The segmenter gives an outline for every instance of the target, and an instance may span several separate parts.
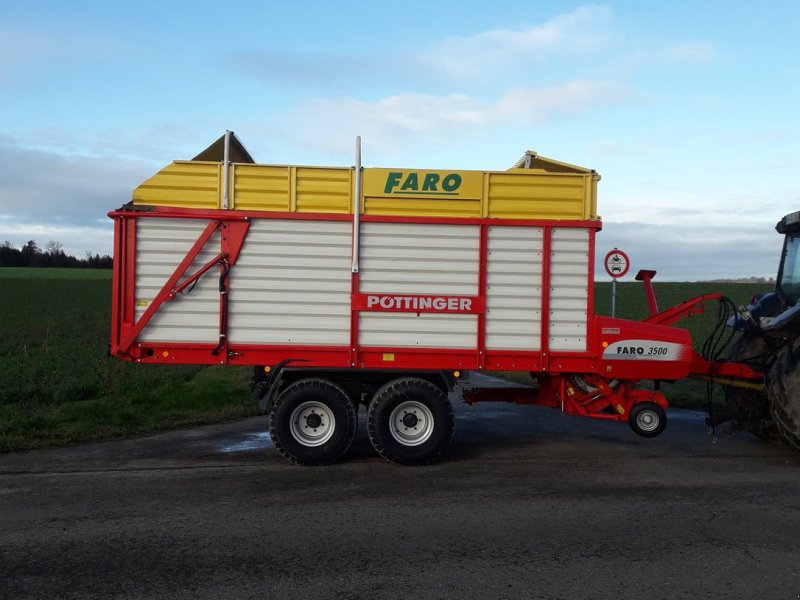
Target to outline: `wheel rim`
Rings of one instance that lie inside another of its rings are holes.
[[[303,446],[312,447],[320,446],[330,440],[335,430],[335,418],[329,407],[319,401],[308,401],[299,405],[292,413],[290,419],[290,431],[293,438]]]
[[[405,401],[397,406],[390,415],[390,432],[395,441],[406,446],[417,446],[423,444],[431,437],[434,427],[434,420],[433,415],[429,408],[421,402],[413,401]]]
[[[660,418],[653,410],[643,410],[636,415],[636,423],[640,430],[648,432],[656,430],[660,423]]]

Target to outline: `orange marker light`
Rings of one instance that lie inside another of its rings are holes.
[[[167,351],[163,351],[162,353],[162,357],[165,358],[169,357],[169,352]]]
[[[269,373],[271,371],[271,367],[269,366],[265,366],[264,368],[264,372]]]
[[[460,377],[461,374],[460,371],[454,371],[454,377],[456,378]]]

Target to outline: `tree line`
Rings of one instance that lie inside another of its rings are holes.
[[[44,250],[40,249],[34,240],[30,240],[18,250],[10,241],[4,241],[0,246],[0,267],[41,267],[107,269],[112,268],[113,260],[111,256],[94,254],[88,251],[83,259],[64,253],[62,244],[56,241],[49,241]]]

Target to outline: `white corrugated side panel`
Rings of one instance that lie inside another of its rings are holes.
[[[578,228],[554,228],[552,232],[550,294],[550,335],[549,346],[551,351],[587,351],[587,321],[589,270],[589,230]]]
[[[479,230],[477,226],[400,223],[363,223],[361,234],[360,271],[360,293],[416,294],[429,295],[478,295]],[[477,346],[477,315],[471,315],[364,312],[359,317],[359,344],[366,346],[389,347],[472,348]]]
[[[541,346],[542,261],[543,233],[541,228],[529,227],[491,226],[488,230],[486,338],[486,348],[491,349],[538,350]]]
[[[469,315],[421,313],[420,314],[400,313],[361,312],[359,322],[359,337],[361,346],[383,347],[475,348],[477,343],[477,315]]]
[[[229,329],[230,343],[326,345],[350,345],[351,244],[352,226],[350,222],[335,221],[254,219],[237,263],[231,270]]]
[[[143,218],[137,220],[136,243],[136,320],[146,309],[146,304],[152,301],[190,249],[208,224],[208,220]],[[143,341],[216,343],[219,338],[219,308],[218,269],[213,269],[200,279],[190,293],[177,296],[174,300],[163,303],[137,339]],[[205,246],[203,250],[186,272],[189,276],[220,252],[220,238],[217,232]]]

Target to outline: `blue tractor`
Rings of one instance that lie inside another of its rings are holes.
[[[776,230],[785,236],[782,254],[774,291],[754,296],[749,305],[739,309],[736,315],[728,321],[728,325],[741,332],[729,355],[730,361],[749,365],[764,373],[764,386],[752,385],[745,387],[726,387],[725,391],[730,411],[729,416],[737,426],[767,439],[780,439],[800,449],[800,211],[785,216],[776,224]]]

